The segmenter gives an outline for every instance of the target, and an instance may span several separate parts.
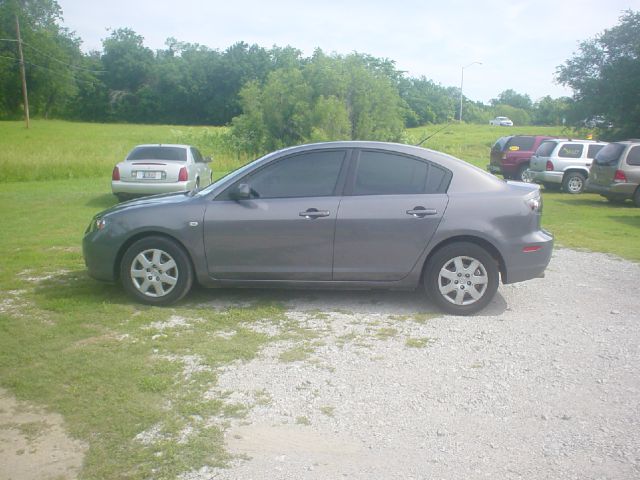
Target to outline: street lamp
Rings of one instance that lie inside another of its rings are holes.
[[[463,97],[463,91],[464,73],[464,69],[472,66],[476,64],[481,65],[482,65],[482,62],[476,61],[473,62],[461,68],[461,77],[460,98],[460,99],[459,122],[462,123]]]

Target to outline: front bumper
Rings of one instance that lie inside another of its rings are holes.
[[[528,172],[533,182],[542,184],[547,183],[561,184],[563,179],[563,172],[553,171],[535,171],[529,169]]]
[[[89,276],[99,281],[114,282],[117,278],[115,267],[118,251],[119,243],[112,241],[108,232],[97,230],[85,234],[82,243],[82,253]]]
[[[134,182],[112,181],[112,192],[115,194],[121,193],[137,195],[150,195],[177,192],[183,192],[193,190],[196,183],[194,179],[189,181],[179,182],[150,182],[146,183],[138,182]]]

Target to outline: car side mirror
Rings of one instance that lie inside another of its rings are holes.
[[[231,199],[236,200],[246,200],[251,198],[251,187],[245,183],[241,183],[235,186],[234,186],[229,195]]]

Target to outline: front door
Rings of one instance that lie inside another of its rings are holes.
[[[210,203],[206,210],[204,228],[206,256],[210,275],[216,279],[251,280],[331,280],[335,224],[340,198],[335,195],[346,154],[345,150],[325,150],[304,153],[275,160],[256,172],[252,172],[237,182]],[[232,200],[229,195],[236,184],[248,184],[252,193],[251,198],[243,200]]]

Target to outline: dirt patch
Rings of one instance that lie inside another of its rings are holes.
[[[18,401],[4,390],[0,388],[0,478],[4,480],[22,480],[75,479],[80,471],[86,447],[84,443],[69,437],[64,429],[62,417],[58,414],[48,413],[25,402]]]

